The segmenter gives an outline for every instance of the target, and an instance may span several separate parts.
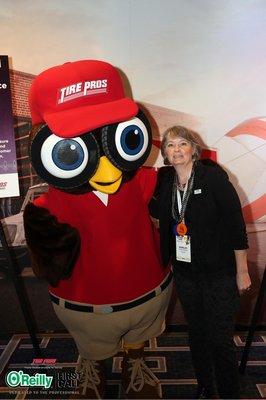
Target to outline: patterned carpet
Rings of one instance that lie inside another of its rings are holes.
[[[0,399],[58,399],[71,398],[70,394],[75,391],[77,382],[75,370],[78,354],[72,338],[66,333],[46,333],[40,335],[40,346],[43,352],[42,359],[36,359],[29,337],[25,334],[17,334],[7,339],[0,339]],[[158,338],[147,343],[146,354],[148,364],[161,381],[160,387],[163,399],[191,399],[195,397],[196,383],[193,372],[187,340],[187,333],[169,332]],[[242,385],[242,393],[241,398],[250,399],[260,399],[266,397],[266,332],[257,332],[251,349],[245,375],[241,377]],[[20,371],[33,377],[37,372],[41,378],[42,374],[54,377],[50,389],[41,388],[45,381],[38,381],[40,386],[29,386],[29,381],[22,387],[8,387],[5,380],[10,371]],[[108,386],[106,398],[113,399],[119,398],[119,384],[122,354],[119,353],[115,358],[107,360],[107,370]],[[245,333],[238,333],[235,337],[239,361],[240,360],[245,340]]]

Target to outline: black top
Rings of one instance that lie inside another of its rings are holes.
[[[198,273],[226,272],[230,274],[235,274],[236,270],[234,251],[248,248],[246,229],[238,196],[225,171],[215,163],[205,165],[203,160],[196,163],[193,189],[188,201],[185,213],[185,220],[191,240],[191,263],[177,261],[175,257],[175,238],[173,232],[173,226],[175,222],[171,214],[172,202],[172,193],[175,171],[173,167],[164,167],[160,169],[158,176],[158,182],[154,197],[150,205],[150,209],[152,216],[159,219],[161,252],[164,266],[168,265],[170,259],[180,272],[185,274]]]

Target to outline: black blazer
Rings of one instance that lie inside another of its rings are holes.
[[[175,171],[173,167],[164,167],[160,169],[158,176],[158,184],[150,208],[152,216],[159,219],[161,253],[164,266],[168,265],[172,257],[172,263],[181,269],[202,272],[216,272],[224,270],[235,274],[235,261],[234,250],[248,248],[246,229],[238,196],[225,171],[215,163],[206,166],[202,160],[196,164],[193,189],[188,201],[185,213],[185,221],[188,228],[188,233],[191,237],[191,263],[179,262],[175,260],[175,241],[173,230],[174,221],[171,214],[172,198],[172,190]]]

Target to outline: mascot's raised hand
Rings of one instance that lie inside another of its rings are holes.
[[[77,367],[81,377],[79,391],[84,398],[103,398],[105,390],[104,360],[113,356],[122,349],[126,352],[122,364],[122,389],[125,398],[158,398],[160,394],[158,381],[143,359],[144,342],[160,334],[164,328],[164,319],[171,292],[171,271],[162,268],[159,256],[157,235],[149,218],[148,207],[156,181],[156,174],[154,170],[141,167],[149,155],[151,144],[151,132],[149,122],[133,100],[125,96],[121,79],[117,70],[110,64],[92,59],[62,64],[44,71],[33,82],[30,93],[30,105],[33,127],[31,137],[31,161],[36,172],[49,186],[49,191],[26,207],[24,214],[25,231],[33,268],[37,276],[47,279],[50,284],[50,296],[56,313],[75,341],[80,355]]]

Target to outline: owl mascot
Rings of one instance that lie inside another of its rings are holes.
[[[157,237],[148,214],[148,204],[152,196],[156,180],[156,174],[154,170],[141,167],[147,158],[151,148],[151,130],[148,120],[132,99],[125,97],[122,81],[118,71],[109,63],[93,60],[82,60],[53,67],[41,73],[33,82],[30,92],[30,105],[33,128],[31,134],[31,162],[36,172],[49,186],[49,190],[27,206],[24,213],[25,232],[33,269],[37,276],[47,279],[52,303],[56,314],[72,336],[79,351],[78,370],[80,377],[79,391],[82,398],[104,398],[105,386],[104,360],[123,350],[121,385],[124,398],[160,398],[158,381],[144,361],[144,342],[160,334],[164,328],[164,319],[170,296],[172,283],[171,270],[162,268],[159,255]]]

